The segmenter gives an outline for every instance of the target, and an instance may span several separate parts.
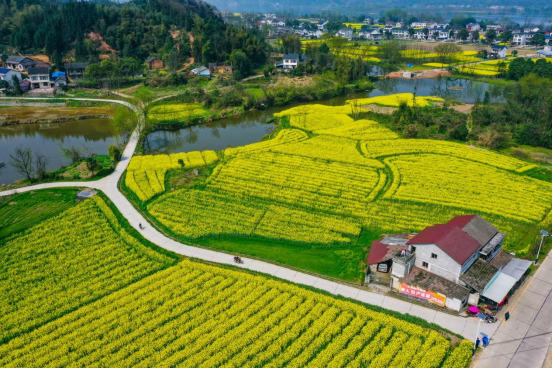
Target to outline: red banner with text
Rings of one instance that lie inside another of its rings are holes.
[[[413,286],[407,284],[401,283],[399,291],[402,295],[403,294],[426,300],[444,307],[446,300],[446,296],[439,293],[434,292]]]

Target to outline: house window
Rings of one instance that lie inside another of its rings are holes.
[[[437,254],[433,253],[431,255],[432,260],[433,259],[437,259]]]
[[[422,267],[426,268],[430,267],[429,266],[427,262],[422,262]]]

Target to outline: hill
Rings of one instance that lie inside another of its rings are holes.
[[[0,49],[0,53],[46,54],[58,66],[66,59],[81,61],[97,61],[102,53],[122,58],[132,57],[142,62],[145,58],[154,55],[164,59],[175,58],[185,59],[192,57],[201,62],[227,61],[234,50],[242,50],[253,64],[265,62],[265,45],[263,39],[253,31],[226,25],[213,6],[198,0],[135,0],[124,3],[98,3],[82,1],[69,1],[53,0],[47,1],[25,0],[0,5],[0,44],[7,45]]]

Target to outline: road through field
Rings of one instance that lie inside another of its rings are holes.
[[[132,226],[140,232],[145,238],[163,248],[185,256],[216,263],[232,265],[266,274],[299,284],[313,287],[336,295],[340,295],[369,304],[378,306],[391,310],[420,317],[429,322],[437,324],[468,339],[473,340],[478,330],[478,318],[466,318],[449,314],[394,298],[386,295],[372,292],[274,264],[259,260],[242,257],[243,263],[238,265],[233,262],[233,255],[183,244],[169,238],[161,233],[149,223],[118,189],[117,184],[128,165],[138,144],[139,132],[144,122],[144,116],[142,111],[128,102],[124,101],[90,99],[80,98],[75,100],[82,100],[112,102],[121,104],[130,108],[137,114],[139,121],[138,126],[131,136],[121,159],[113,173],[99,181],[62,182],[39,184],[11,190],[0,192],[0,196],[7,196],[23,192],[48,188],[71,187],[88,187],[103,191]],[[492,337],[498,327],[499,323],[490,324],[482,323],[480,331]],[[145,228],[139,229],[141,223]],[[552,299],[548,302],[552,307]]]

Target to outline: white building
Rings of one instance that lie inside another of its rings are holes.
[[[22,81],[22,77],[20,72],[13,70],[5,68],[0,68],[0,80],[6,81],[9,85],[11,87],[13,87],[13,77],[16,76],[20,83]]]
[[[388,237],[373,242],[367,262],[370,266],[370,272],[377,276],[381,269],[387,271],[391,268],[390,285],[401,293],[430,301],[454,310],[460,310],[469,302],[475,305],[480,301],[498,306],[503,304],[507,298],[520,283],[532,262],[516,258],[501,249],[505,235],[501,233],[491,224],[476,214],[456,217],[444,224],[440,224],[429,227],[412,237],[405,237],[404,241],[397,241],[395,237],[391,242]],[[380,268],[381,263],[388,266]],[[369,281],[378,278],[370,277]]]
[[[337,36],[345,38],[350,39],[353,37],[353,30],[349,28],[343,28],[338,31]]]
[[[48,89],[53,87],[50,82],[50,78],[49,69],[45,67],[33,67],[28,69],[28,74],[31,82],[30,89]]]
[[[300,58],[298,54],[285,54],[283,57],[283,63],[282,65],[284,70],[291,70],[296,69],[300,61]]]

